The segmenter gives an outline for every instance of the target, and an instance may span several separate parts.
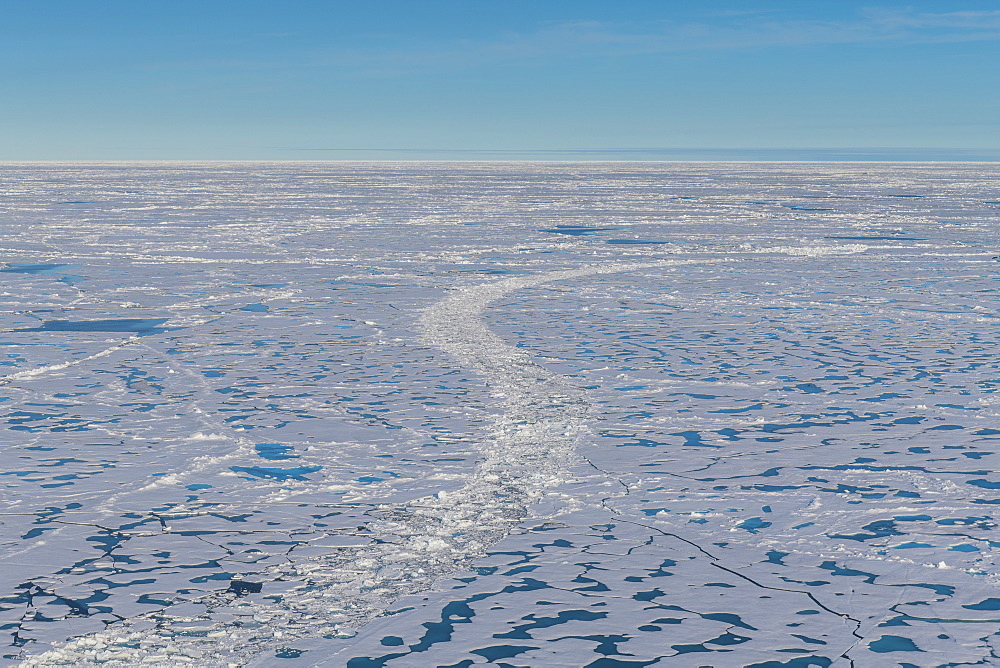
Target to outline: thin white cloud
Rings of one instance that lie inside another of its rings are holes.
[[[549,58],[576,58],[675,53],[679,52],[880,42],[905,44],[1000,40],[1000,11],[958,11],[939,13],[870,9],[849,19],[831,20],[805,20],[768,13],[736,13],[724,16],[717,13],[700,22],[677,23],[666,20],[652,24],[613,23],[585,20],[576,20],[548,24],[532,32],[500,35],[496,39],[480,41],[468,40],[426,49],[415,48],[393,51],[354,52],[350,58],[363,67],[386,68],[387,72],[398,68],[465,68],[482,64]],[[343,62],[342,53],[334,55],[332,60]]]
[[[447,43],[422,43],[417,35],[405,35],[406,46],[389,47],[387,36],[382,36],[371,48],[359,47],[293,52],[261,63],[255,58],[208,62],[149,63],[136,66],[154,69],[182,69],[202,67],[209,69],[254,69],[261,70],[314,68],[334,71],[345,77],[392,77],[422,71],[460,70],[499,64],[524,64],[542,60],[651,55],[673,53],[879,42],[906,44],[1000,40],[1000,11],[915,12],[911,10],[870,8],[849,18],[834,20],[805,20],[792,17],[788,12],[753,12],[707,13],[701,22],[678,22],[667,20],[651,23],[605,22],[581,19],[549,23],[529,32],[500,34],[492,39],[460,39]]]
[[[965,30],[979,31],[1000,29],[1000,10],[984,11],[964,11],[937,13],[910,13],[897,10],[869,10],[865,12],[871,22],[889,28],[917,29],[928,28],[951,28]]]
[[[776,17],[772,14],[736,14],[724,17],[717,15],[710,21],[683,23],[664,21],[654,25],[641,26],[590,21],[575,21],[547,26],[533,33],[508,37],[482,46],[484,50],[515,55],[530,55],[643,53],[752,48],[757,47],[892,41],[906,43],[983,40],[997,40],[1000,27],[1000,11],[962,11],[942,13],[916,13],[897,10],[868,10],[856,18],[837,20],[806,20]]]

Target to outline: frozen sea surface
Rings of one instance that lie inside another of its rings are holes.
[[[420,667],[519,666],[1000,666],[1000,347],[1000,167],[974,164],[147,163],[0,165],[0,277],[4,322],[0,337],[0,619],[3,665],[123,665]]]

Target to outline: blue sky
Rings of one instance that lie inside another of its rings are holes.
[[[108,0],[9,0],[0,7],[0,160],[177,159],[616,159],[897,156],[934,159],[1000,157],[1000,4],[975,0],[873,4],[851,1],[609,0],[167,0],[156,2]]]

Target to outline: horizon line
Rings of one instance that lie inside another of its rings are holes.
[[[496,148],[326,147],[284,147],[270,146],[251,149],[212,147],[205,152],[231,153],[270,153],[273,157],[215,157],[208,158],[168,157],[147,157],[0,159],[0,164],[25,163],[172,162],[483,162],[786,162],[922,162],[926,163],[947,162],[989,163],[1000,162],[1000,148],[880,147],[740,148],[633,147],[522,149]],[[328,153],[342,156],[316,159],[291,158],[290,153],[309,154]],[[143,149],[112,149],[112,151],[156,153],[172,149],[147,147]],[[347,157],[361,153],[374,154],[380,157]],[[273,152],[284,153],[286,157],[274,157]]]
[[[832,152],[873,152],[877,151],[894,152],[932,151],[965,152],[989,152],[1000,151],[1000,147],[963,148],[957,147],[896,147],[874,146],[833,147],[694,147],[593,147],[571,148],[461,148],[365,147],[303,147],[270,146],[262,148],[268,150],[311,151],[336,151],[421,152],[476,153],[480,152],[501,153],[590,153],[613,152],[772,152],[785,151],[792,152],[809,151]]]

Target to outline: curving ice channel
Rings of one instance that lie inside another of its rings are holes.
[[[382,518],[369,526],[381,540],[268,568],[255,578],[269,583],[269,590],[282,592],[268,604],[238,598],[231,593],[217,593],[177,602],[166,609],[126,620],[100,633],[84,636],[21,663],[25,666],[81,664],[132,665],[140,660],[143,664],[220,666],[273,661],[273,654],[254,657],[282,642],[322,636],[351,637],[353,630],[381,614],[397,598],[429,588],[434,581],[466,565],[511,532],[536,503],[565,494],[557,490],[569,466],[577,462],[576,444],[588,434],[589,409],[584,389],[532,362],[524,351],[506,344],[485,325],[481,314],[488,305],[518,290],[565,279],[700,262],[673,260],[640,263],[612,262],[590,267],[508,278],[487,284],[460,288],[422,314],[421,324],[425,340],[481,373],[504,409],[483,443],[478,468],[459,489],[379,508]],[[571,498],[560,498],[563,508],[578,502]]]

